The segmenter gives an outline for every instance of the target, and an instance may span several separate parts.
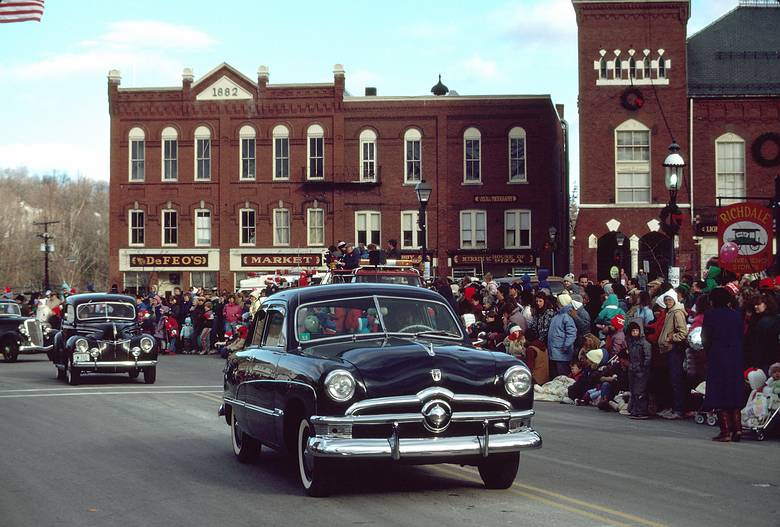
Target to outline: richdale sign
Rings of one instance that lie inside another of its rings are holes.
[[[755,203],[743,202],[720,208],[718,212],[718,227],[719,245],[729,242],[736,244],[739,250],[739,254],[734,262],[729,263],[721,262],[721,266],[730,271],[741,274],[761,272],[771,265],[773,259],[771,238],[773,218],[771,209]]]

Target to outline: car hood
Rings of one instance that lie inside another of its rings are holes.
[[[342,342],[319,345],[308,348],[305,353],[325,358],[347,362],[356,368],[365,386],[367,397],[371,398],[413,394],[432,386],[444,387],[456,393],[484,393],[486,385],[494,385],[496,373],[496,359],[491,352],[467,347],[459,343],[449,343],[436,339],[422,339],[414,340],[391,337],[368,341]],[[441,371],[441,380],[434,381],[433,370]]]

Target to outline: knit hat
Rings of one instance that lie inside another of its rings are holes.
[[[340,249],[344,248],[347,244],[345,241],[339,241],[337,245],[337,248]]]
[[[590,350],[586,354],[586,358],[593,363],[597,365],[601,363],[604,357],[604,351],[599,348]]]
[[[739,287],[736,282],[729,282],[724,286],[729,293],[736,297],[739,293]]]
[[[572,300],[571,296],[569,294],[565,293],[561,293],[558,297],[557,296],[558,302],[561,306],[561,307],[565,307],[571,304]]]
[[[563,281],[575,282],[575,277],[573,273],[567,273],[567,274],[563,276]]]
[[[774,288],[775,284],[775,280],[769,277],[768,277],[761,279],[759,283],[759,288],[762,289],[770,289]]]
[[[619,331],[623,330],[625,323],[625,319],[624,315],[620,314],[616,314],[610,321],[611,325],[615,328],[615,330]]]

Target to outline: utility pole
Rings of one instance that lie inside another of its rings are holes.
[[[50,221],[45,221],[32,223],[37,226],[43,226],[44,232],[36,236],[43,239],[43,243],[41,247],[41,251],[44,252],[44,277],[43,290],[46,291],[51,289],[50,285],[49,270],[49,253],[54,251],[54,247],[48,242],[55,237],[48,232],[49,225],[58,224],[60,220]]]

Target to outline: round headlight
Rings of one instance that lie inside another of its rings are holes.
[[[334,370],[327,375],[325,379],[325,385],[326,391],[330,398],[338,402],[345,402],[352,398],[355,392],[356,383],[354,377],[347,370]]]
[[[76,351],[82,353],[86,353],[89,348],[89,344],[87,340],[83,338],[79,338],[75,341],[74,346]]]
[[[532,377],[529,371],[524,366],[513,366],[504,373],[504,383],[506,392],[511,396],[518,397],[526,394],[532,388]]]
[[[151,337],[145,336],[140,339],[140,340],[139,344],[142,351],[147,352],[151,351],[154,346],[154,341]]]

